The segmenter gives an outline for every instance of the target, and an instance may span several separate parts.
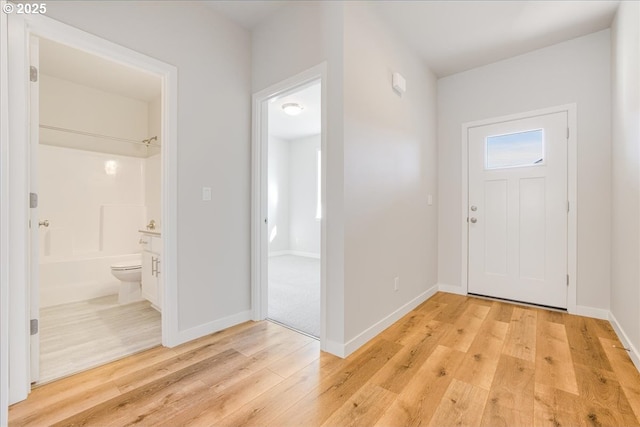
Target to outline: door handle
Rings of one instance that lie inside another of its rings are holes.
[[[50,223],[49,224],[49,220],[43,220],[45,221],[40,221],[38,225],[40,226],[49,227]]]
[[[157,258],[152,256],[151,263],[151,274],[152,276],[156,276],[157,272]]]
[[[472,206],[471,205],[470,210],[474,212],[477,211],[477,207],[476,206]]]
[[[470,220],[470,222],[475,224],[477,221],[478,220],[474,217],[471,217]]]

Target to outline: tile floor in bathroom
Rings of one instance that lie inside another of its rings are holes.
[[[43,308],[40,312],[40,363],[41,373],[38,385],[104,364],[161,344],[161,315],[145,300],[125,305],[118,305],[117,294],[84,301]]]

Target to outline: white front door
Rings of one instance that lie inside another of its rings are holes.
[[[470,293],[561,308],[567,308],[567,223],[568,219],[567,178],[567,161],[568,119],[565,111],[469,128],[468,135],[468,240],[468,289]]]

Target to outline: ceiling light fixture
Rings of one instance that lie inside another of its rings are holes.
[[[283,111],[287,114],[293,116],[299,115],[302,111],[305,108],[300,105],[301,104],[293,103],[286,103],[282,105],[282,107]]]

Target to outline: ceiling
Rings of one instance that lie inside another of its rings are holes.
[[[286,5],[290,1],[270,0],[264,0],[260,1],[252,0],[208,0],[204,2],[213,9],[225,15],[243,27],[250,30],[255,26],[272,15],[279,9]]]
[[[375,7],[438,76],[445,76],[508,58],[610,27],[619,1],[556,1],[372,1]]]
[[[161,81],[159,77],[103,58],[50,40],[41,38],[39,42],[39,60],[41,73],[107,92],[113,93],[147,102],[154,100],[161,94]]]
[[[321,134],[321,86],[319,82],[288,95],[269,100],[268,115],[268,127],[269,135],[287,140],[291,140]],[[282,105],[286,103],[296,103],[300,105],[304,108],[302,112],[296,116],[287,115],[282,109]]]
[[[423,59],[428,66],[440,77],[474,68],[604,29],[609,27],[619,3],[613,0],[598,1],[594,0],[570,1],[559,0],[549,1],[452,1],[428,1],[378,0],[369,2],[396,31]],[[226,15],[247,29],[251,29],[286,5],[288,1],[211,1],[205,2],[212,8]]]
[[[379,0],[367,2],[395,29],[399,36],[421,56],[426,64],[440,77],[470,69],[557,43],[609,27],[619,2],[611,0],[601,1],[541,1],[430,1]],[[158,77],[46,39],[40,39],[40,68],[42,73],[106,91],[149,102],[160,95],[160,81]],[[285,139],[293,139],[320,133],[320,89],[318,85],[277,100],[270,112],[270,129],[273,134]],[[249,30],[270,17],[292,1],[264,0],[205,1],[209,7],[227,16]],[[288,101],[300,102],[306,109],[300,116],[293,117],[284,115],[280,108],[281,104]]]

